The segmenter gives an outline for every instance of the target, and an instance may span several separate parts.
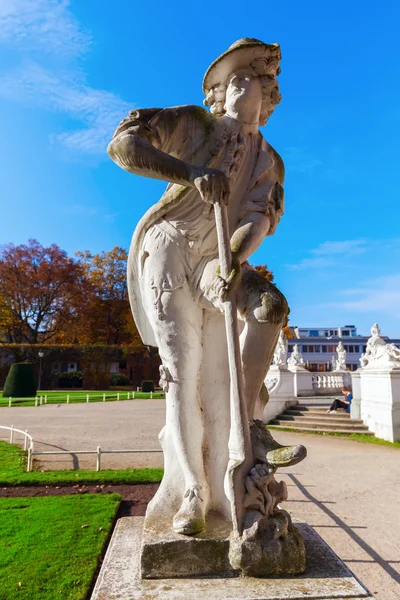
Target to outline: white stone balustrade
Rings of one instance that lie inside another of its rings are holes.
[[[344,384],[344,379],[343,375],[323,373],[321,373],[312,376],[312,381],[313,389],[339,389],[343,388]]]

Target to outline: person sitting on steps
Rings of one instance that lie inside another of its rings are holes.
[[[327,411],[327,413],[336,413],[338,408],[344,408],[348,412],[350,412],[350,405],[353,397],[351,392],[345,385],[342,389],[343,399],[335,399],[330,407]]]

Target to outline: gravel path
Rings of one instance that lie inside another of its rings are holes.
[[[400,449],[354,442],[345,439],[276,431],[272,434],[283,444],[303,443],[308,449],[308,457],[304,462],[277,474],[287,482],[290,500],[285,504],[295,517],[303,519],[316,529],[351,569],[376,596],[378,600],[400,600]],[[110,449],[135,448],[159,448],[157,436],[163,424],[164,416],[164,400],[135,400],[116,403],[0,409],[0,425],[14,425],[32,434],[38,448],[95,449],[97,445]],[[162,466],[162,455],[104,455],[104,468]],[[78,457],[67,460],[54,457],[46,460],[46,468],[69,468],[78,461]],[[95,457],[79,457],[81,467],[93,468]]]

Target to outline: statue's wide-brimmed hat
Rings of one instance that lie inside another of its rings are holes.
[[[225,83],[228,76],[235,70],[248,67],[252,67],[259,76],[265,75],[278,76],[280,72],[279,64],[281,56],[280,47],[278,43],[268,44],[253,38],[244,38],[237,41],[229,47],[229,49],[216,59],[209,67],[204,77],[203,84],[203,90],[206,95],[214,86]]]

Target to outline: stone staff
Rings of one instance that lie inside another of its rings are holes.
[[[242,535],[244,506],[244,495],[245,491],[244,480],[253,463],[252,449],[247,411],[243,391],[243,379],[237,318],[237,312],[236,291],[234,289],[227,297],[224,303],[224,308],[230,379],[230,429],[228,445],[229,453],[229,460],[225,480],[226,492],[231,504],[232,518],[234,533],[238,535]],[[229,280],[231,263],[231,253],[227,207],[224,202],[216,202],[214,206],[221,276],[225,281]]]

